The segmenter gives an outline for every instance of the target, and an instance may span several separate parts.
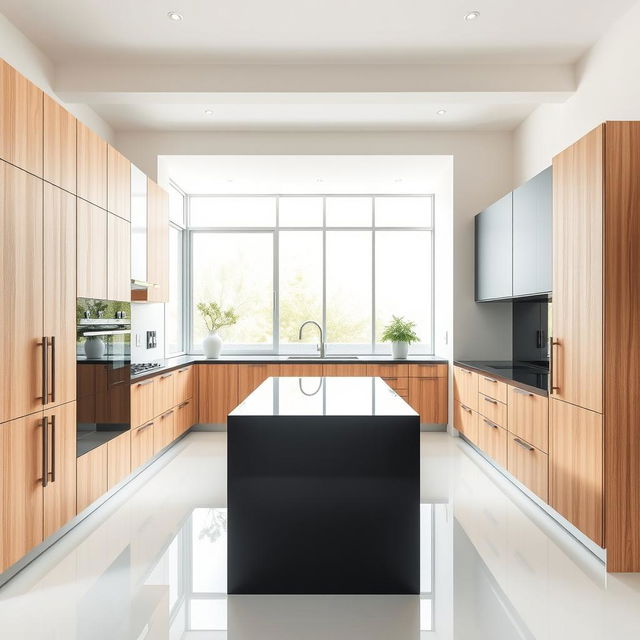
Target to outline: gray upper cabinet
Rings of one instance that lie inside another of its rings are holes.
[[[480,213],[475,218],[476,301],[482,301],[509,298],[513,297],[512,274],[512,193],[511,192]]]
[[[552,169],[549,167],[513,192],[513,296],[527,296],[552,292]]]

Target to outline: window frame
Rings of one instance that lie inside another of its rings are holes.
[[[367,345],[354,345],[353,353],[359,355],[381,355],[376,350],[376,268],[376,231],[412,231],[428,233],[430,254],[429,268],[430,302],[427,316],[430,322],[429,351],[418,355],[433,355],[435,347],[435,197],[435,193],[408,193],[404,194],[382,193],[337,193],[239,194],[185,194],[185,245],[183,249],[183,270],[186,280],[183,290],[183,309],[184,313],[183,344],[189,354],[202,355],[202,349],[193,343],[193,236],[199,233],[271,233],[273,238],[273,339],[270,348],[236,348],[224,351],[229,355],[264,355],[315,354],[303,348],[299,351],[282,351],[280,341],[280,298],[279,265],[280,261],[279,240],[280,231],[321,231],[323,263],[322,270],[322,325],[325,336],[327,323],[326,262],[327,231],[366,231],[371,233],[371,265],[372,269],[371,280],[372,291],[371,300],[371,342]],[[191,226],[191,200],[197,198],[274,198],[276,206],[275,226],[259,227],[235,227]],[[429,201],[430,225],[416,227],[396,226],[376,226],[376,198],[425,198]],[[326,226],[326,201],[332,197],[347,198],[371,198],[372,208],[371,226]],[[322,198],[322,226],[280,226],[280,200],[290,198]],[[368,351],[359,350],[364,346]]]

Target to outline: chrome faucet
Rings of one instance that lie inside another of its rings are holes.
[[[306,325],[311,324],[316,326],[319,331],[320,337],[320,344],[317,348],[320,352],[320,357],[323,358],[325,357],[325,345],[323,337],[323,331],[321,326],[317,322],[313,321],[306,321],[300,326],[299,333],[299,340],[302,340],[303,329]]]

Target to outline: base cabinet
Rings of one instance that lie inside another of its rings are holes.
[[[128,476],[131,471],[131,433],[127,431],[107,443],[107,487],[109,491]]]
[[[456,429],[472,442],[479,446],[480,444],[478,434],[478,414],[469,407],[457,401],[454,406],[454,425]]]
[[[131,470],[133,471],[146,463],[154,454],[154,431],[156,426],[153,420],[131,431]]]
[[[487,453],[496,463],[504,468],[507,468],[507,443],[508,435],[506,430],[486,418],[482,416],[478,416],[478,443],[481,449]]]
[[[217,424],[226,423],[228,413],[238,405],[238,364],[212,364],[210,365],[199,365],[198,380],[199,423],[212,423]]]
[[[507,457],[508,461],[507,470],[520,482],[544,501],[548,503],[548,476],[549,464],[547,455],[520,438],[509,433]]]
[[[107,492],[108,486],[107,445],[102,445],[88,452],[77,459],[77,512],[80,513]]]
[[[413,377],[408,380],[408,402],[420,415],[420,422],[431,424],[446,424],[448,420],[448,381],[446,377],[436,378]]]
[[[153,433],[154,455],[158,453],[172,442],[174,438],[174,425],[175,411],[172,409],[155,419],[155,425]]]

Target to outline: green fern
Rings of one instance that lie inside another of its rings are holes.
[[[232,306],[223,311],[221,307],[217,302],[202,303],[197,303],[197,308],[201,315],[209,332],[213,333],[224,327],[237,324],[239,317]]]
[[[391,322],[385,326],[382,336],[382,342],[404,342],[409,344],[420,341],[414,330],[415,324],[414,322],[404,320],[404,317],[398,317],[394,315]]]

